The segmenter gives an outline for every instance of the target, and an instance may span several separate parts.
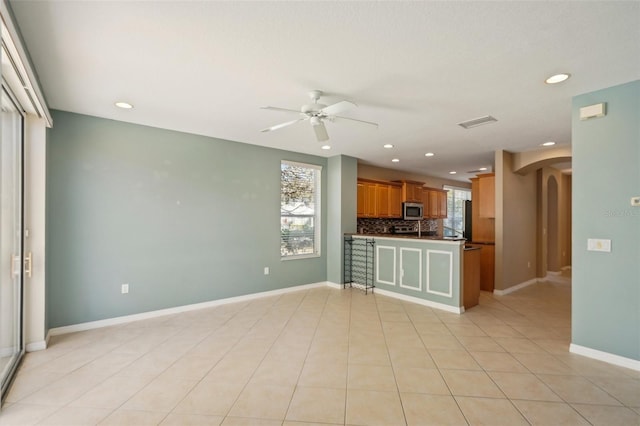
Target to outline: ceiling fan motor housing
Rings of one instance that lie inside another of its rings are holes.
[[[303,105],[301,109],[301,112],[305,114],[312,115],[316,115],[321,112],[320,111],[321,109],[326,107],[327,105],[322,104],[318,103],[315,103],[311,104]]]

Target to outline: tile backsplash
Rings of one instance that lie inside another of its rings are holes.
[[[389,219],[367,218],[357,218],[357,233],[390,233],[393,226],[415,226],[417,232],[417,221],[407,221],[399,219]],[[423,219],[420,224],[422,232],[426,234],[427,232],[437,234],[438,230],[438,221],[434,219]]]

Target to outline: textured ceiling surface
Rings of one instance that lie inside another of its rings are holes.
[[[540,149],[540,144],[550,140],[562,145],[571,144],[571,98],[576,95],[640,79],[640,2],[307,2],[127,1],[14,1],[10,3],[44,90],[49,107],[74,112],[265,146],[325,156],[351,155],[368,164],[449,178],[450,170],[458,170],[457,179],[465,180],[472,175],[463,172],[492,166],[494,150],[504,149],[516,152]],[[326,123],[332,150],[321,150],[308,121],[263,134],[260,129],[297,118],[296,114],[259,109],[267,105],[296,109],[310,101],[306,93],[314,88],[326,92],[325,105],[346,99],[360,105],[340,115],[379,123],[378,129],[348,121]],[[499,121],[465,131],[456,123],[490,114]],[[560,85],[545,85],[544,78],[557,72],[570,72],[573,77]],[[134,110],[119,110],[112,104],[120,99],[134,104]],[[385,142],[395,145],[393,149],[383,149]],[[435,157],[424,157],[425,152],[435,152]]]

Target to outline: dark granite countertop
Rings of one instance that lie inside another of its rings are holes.
[[[389,238],[408,239],[442,241],[461,242],[466,240],[464,238],[450,237],[433,236],[429,236],[423,235],[419,237],[414,234],[402,234],[380,233],[346,233],[345,236],[351,236],[365,238]]]

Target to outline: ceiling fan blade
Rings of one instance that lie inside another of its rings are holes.
[[[275,125],[268,128],[262,129],[261,132],[267,132],[279,129],[296,123],[300,121],[303,121],[307,118],[301,118],[294,120]]]
[[[331,116],[350,108],[357,107],[357,104],[349,101],[344,100],[337,103],[328,106],[321,109],[320,112],[326,115]]]
[[[341,120],[347,120],[352,121],[363,124],[371,125],[376,127],[377,129],[378,125],[379,124],[372,122],[370,122],[362,120],[355,119],[347,117],[339,116],[335,116],[330,118],[332,121],[336,119]]]
[[[320,122],[319,124],[315,125],[312,126],[315,132],[317,140],[320,142],[327,141],[329,138],[326,128],[324,124],[325,123]]]
[[[300,113],[301,113],[301,111],[277,107],[269,106],[264,106],[259,108],[263,109],[272,110],[289,112]]]

